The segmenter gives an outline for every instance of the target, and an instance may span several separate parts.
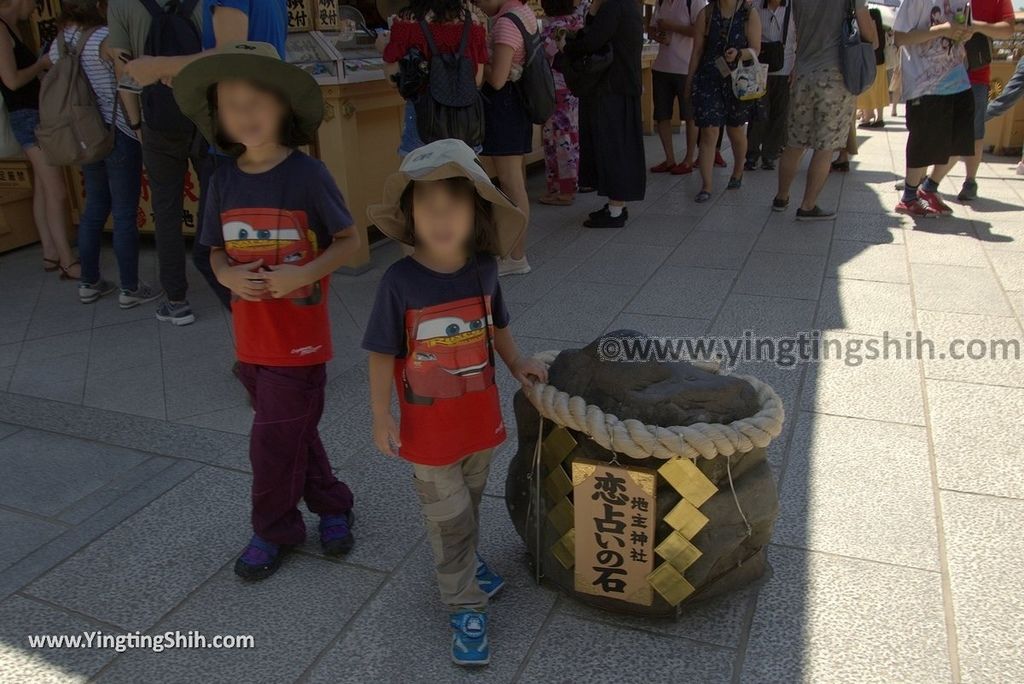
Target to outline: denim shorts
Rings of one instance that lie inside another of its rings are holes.
[[[972,92],[975,105],[973,126],[974,136],[975,141],[984,139],[986,130],[986,118],[989,95],[989,86],[986,84],[972,84]]]
[[[40,122],[38,110],[29,108],[12,111],[8,113],[8,120],[15,138],[23,149],[27,149],[38,144],[35,131]]]

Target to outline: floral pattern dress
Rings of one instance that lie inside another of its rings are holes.
[[[579,101],[566,86],[564,77],[557,69],[553,69],[556,100],[555,112],[544,125],[542,130],[548,194],[574,196],[577,191],[579,164],[579,129],[578,125]],[[543,23],[542,33],[548,59],[553,60],[558,51],[558,38],[565,32],[574,32],[583,28],[590,1],[582,0],[573,14],[546,18]]]

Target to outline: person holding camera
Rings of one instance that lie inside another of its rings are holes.
[[[711,199],[713,166],[715,155],[715,144],[720,128],[725,126],[730,139],[734,158],[733,171],[727,187],[734,190],[741,187],[747,144],[744,128],[749,118],[749,104],[739,100],[733,92],[731,73],[741,60],[757,60],[761,42],[761,24],[759,15],[743,0],[713,0],[699,13],[691,63],[698,65],[690,80],[691,97],[697,126],[701,129],[699,158],[702,188],[695,198],[695,202],[702,203]]]

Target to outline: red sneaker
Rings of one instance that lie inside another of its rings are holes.
[[[720,152],[716,150],[714,164],[714,166],[722,168],[726,168],[728,165],[724,158],[722,156]]]
[[[671,167],[671,175],[686,175],[692,173],[694,170],[694,166],[690,164],[684,162]]]
[[[652,167],[649,169],[651,173],[668,173],[674,168],[674,164],[670,163],[666,160],[657,165]]]
[[[944,202],[938,194],[934,192],[930,192],[923,189],[919,188],[917,192],[918,198],[922,200],[937,214],[947,216],[953,214],[953,210],[947,205]]]
[[[895,209],[896,213],[925,218],[933,218],[941,215],[937,211],[933,209],[929,203],[919,197],[908,202],[902,199],[897,203]]]

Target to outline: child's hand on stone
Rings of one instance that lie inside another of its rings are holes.
[[[382,416],[375,416],[373,422],[373,436],[374,442],[378,449],[386,455],[393,456],[397,456],[397,450],[401,445],[399,428],[392,415],[389,413]]]
[[[511,369],[514,377],[525,387],[532,387],[535,381],[546,383],[548,379],[547,367],[536,359],[529,357],[521,357],[515,363]]]
[[[273,298],[281,298],[296,290],[310,284],[309,273],[304,267],[290,264],[283,264],[272,267],[273,269],[262,274],[266,282],[267,289]]]
[[[264,275],[256,272],[264,264],[262,259],[254,262],[244,263],[222,269],[216,274],[219,282],[243,300],[252,301],[259,301],[266,290]]]

